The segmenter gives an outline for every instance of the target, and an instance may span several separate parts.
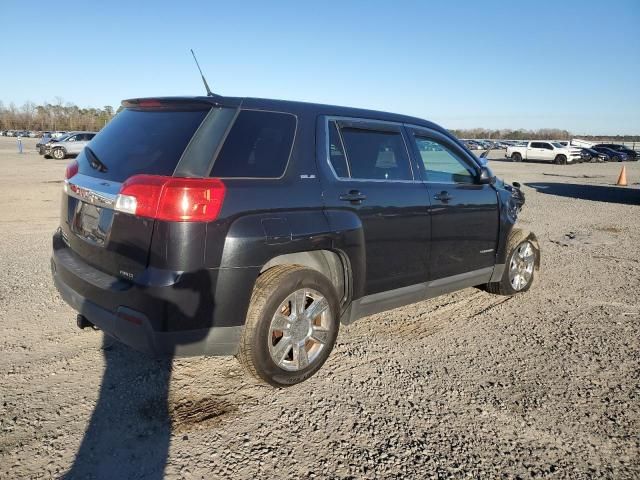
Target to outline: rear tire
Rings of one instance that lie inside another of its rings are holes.
[[[245,370],[255,377],[275,387],[288,387],[306,380],[317,372],[329,356],[337,338],[339,326],[339,301],[333,285],[325,276],[314,270],[295,265],[282,265],[271,268],[259,276],[254,288],[237,354],[237,358]]]
[[[562,155],[557,155],[555,159],[555,163],[559,165],[566,165],[567,163],[567,158],[566,156],[561,154]]]
[[[515,153],[512,154],[511,157],[512,162],[520,162],[522,161],[522,157],[520,153],[515,152]]]
[[[499,295],[510,296],[520,293],[526,292],[530,288],[534,281],[535,275],[535,271],[539,269],[540,253],[537,241],[531,233],[518,229],[513,229],[509,236],[506,249],[508,253],[505,263],[505,267],[501,279],[497,282],[493,282],[486,285],[486,291]]]

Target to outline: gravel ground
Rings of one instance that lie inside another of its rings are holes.
[[[626,163],[630,188],[613,187],[621,164],[556,165],[491,161],[491,166],[503,179],[522,182],[528,199],[519,224],[537,233],[543,254],[539,278],[529,293],[509,299],[470,289],[363,319],[341,330],[336,348],[321,372],[307,382],[284,391],[262,386],[243,374],[234,358],[198,358],[169,361],[153,360],[106,338],[99,332],[75,329],[75,314],[57,295],[49,274],[50,236],[57,225],[60,191],[65,162],[44,159],[33,152],[34,140],[26,140],[27,154],[16,155],[15,139],[0,138],[0,427],[0,478],[238,478],[394,478],[461,477],[640,478],[640,188],[640,163]]]

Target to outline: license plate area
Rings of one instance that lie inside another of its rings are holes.
[[[102,208],[92,204],[79,201],[76,210],[75,218],[73,224],[73,230],[78,236],[84,239],[100,246],[104,245],[107,239],[110,229],[112,221],[113,211],[109,209]]]

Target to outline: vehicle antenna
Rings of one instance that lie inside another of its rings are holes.
[[[193,49],[190,49],[191,52],[195,62],[199,71],[207,93],[207,96],[213,96],[215,97],[216,95],[212,93],[206,80],[203,74]]]

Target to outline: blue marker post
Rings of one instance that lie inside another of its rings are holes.
[[[17,140],[18,146],[18,153],[21,154],[23,153],[23,148],[22,144],[21,139],[19,136]]]

